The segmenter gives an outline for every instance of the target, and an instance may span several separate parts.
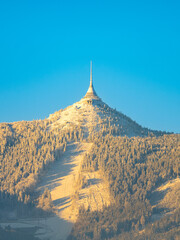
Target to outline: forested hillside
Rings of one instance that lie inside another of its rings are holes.
[[[149,132],[149,137],[131,137],[121,136],[121,131],[118,126],[114,125],[104,126],[99,127],[99,132],[92,129],[86,137],[83,131],[83,126],[72,125],[67,129],[65,121],[63,129],[53,127],[53,119],[42,120],[29,122],[24,121],[9,124],[5,123],[0,124],[0,218],[13,217],[8,214],[14,213],[15,217],[42,216],[53,212],[53,206],[50,193],[47,188],[42,195],[37,193],[35,188],[36,184],[46,171],[48,171],[48,166],[54,162],[61,159],[61,156],[66,150],[67,145],[71,142],[86,141],[93,144],[92,150],[85,157],[81,166],[82,176],[87,172],[94,171],[98,171],[108,185],[111,198],[111,204],[104,207],[102,211],[91,211],[82,206],[79,210],[79,216],[68,239],[173,239],[177,240],[180,233],[179,218],[180,214],[178,196],[173,196],[176,200],[173,206],[166,208],[153,204],[152,197],[155,190],[160,186],[168,181],[175,179],[179,179],[180,163],[180,135],[176,134],[165,134],[161,133],[155,136],[153,132]],[[1,233],[10,236],[12,230],[0,228]],[[20,232],[16,231],[17,237]],[[79,187],[83,187],[83,182]]]
[[[50,122],[48,120],[27,122],[26,121],[9,124],[5,123],[0,124],[0,218],[8,215],[6,211],[11,211],[15,208],[17,216],[31,214],[38,204],[36,192],[34,191],[34,187],[39,178],[47,168],[47,166],[57,160],[66,150],[67,143],[71,141],[76,140],[81,137],[81,131],[78,129],[72,129],[61,132],[48,131],[48,126]],[[39,200],[39,204],[43,209],[44,204],[42,199],[43,195]],[[51,197],[46,192],[43,199]]]
[[[107,180],[112,198],[112,203],[109,207],[105,207],[102,212],[91,212],[82,208],[80,211],[79,218],[73,229],[69,239],[178,239],[180,232],[180,218],[179,200],[176,201],[176,205],[171,209],[161,209],[153,207],[150,200],[153,190],[160,185],[165,182],[179,177],[180,165],[180,135],[166,135],[159,137],[152,136],[145,138],[136,137],[132,138],[122,137],[117,137],[110,134],[100,133],[94,135],[91,140],[94,142],[91,153],[86,156],[82,165],[82,171],[93,170],[100,170],[104,178]],[[153,223],[152,216],[158,213],[163,217]],[[172,213],[170,214],[164,214],[164,211]]]

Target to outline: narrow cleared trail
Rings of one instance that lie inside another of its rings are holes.
[[[108,206],[112,200],[111,201],[110,196],[108,186],[102,178],[100,172],[96,171],[97,172],[85,172],[84,176],[87,183],[86,187],[83,188],[79,190],[79,199],[77,202],[77,203],[79,207],[83,205],[86,208],[84,209],[88,209],[91,211],[96,211],[96,210],[100,211],[102,210],[104,206]]]
[[[78,209],[83,205],[87,209],[88,207],[91,211],[100,210],[106,205],[110,205],[110,198],[107,186],[98,171],[94,172],[81,172],[81,164],[85,154],[89,152],[92,147],[92,143],[73,143],[67,145],[66,151],[60,158],[60,159],[51,164],[44,175],[39,180],[39,181],[35,189],[43,193],[46,188],[49,189],[54,206],[56,214],[53,216],[42,218],[21,219],[14,221],[1,223],[2,228],[9,225],[13,228],[26,228],[28,232],[33,228],[37,228],[35,236],[43,240],[65,240],[70,233],[74,222],[76,221],[78,214]],[[76,184],[80,174],[84,177],[86,184],[82,189]],[[78,197],[76,199],[72,196]]]
[[[164,209],[164,211],[162,211],[159,213],[154,213],[151,218],[152,218],[152,221],[155,221],[161,219],[163,216],[171,214],[176,211],[179,207],[180,199],[180,179],[179,177],[177,178],[166,182],[160,186],[155,190],[152,192],[150,201],[153,208],[160,209],[158,210]]]
[[[110,199],[109,192],[107,186],[102,178],[100,172],[81,172],[81,164],[83,160],[85,154],[89,152],[92,147],[92,143],[74,143],[67,145],[67,149],[60,159],[51,165],[47,172],[42,178],[36,189],[42,192],[47,188],[51,191],[51,197],[56,210],[56,216],[48,219],[48,226],[52,230],[47,232],[43,235],[41,235],[41,239],[45,239],[44,236],[48,237],[53,240],[60,239],[64,239],[68,236],[71,231],[74,222],[76,221],[79,207],[83,206],[87,209],[88,207],[91,211],[98,210],[102,210],[103,206],[110,204]],[[83,175],[86,182],[86,186],[81,189],[77,184],[79,174]],[[73,198],[74,195],[78,198]]]
[[[45,233],[46,234],[41,235],[41,239],[45,239],[48,238],[53,240],[60,239],[66,239],[70,232],[72,228],[75,217],[72,212],[71,205],[71,197],[74,193],[74,186],[78,173],[80,169],[81,162],[84,156],[84,154],[91,150],[92,143],[75,143],[67,145],[66,152],[62,155],[60,159],[53,163],[46,173],[42,178],[37,187],[37,190],[40,190],[42,192],[47,188],[50,190],[53,203],[55,207],[56,212],[56,216],[47,219],[48,223],[48,227],[52,230]]]

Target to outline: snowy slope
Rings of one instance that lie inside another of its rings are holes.
[[[96,100],[92,99],[83,98],[78,102],[77,102],[63,110],[61,110],[50,115],[48,119],[49,119],[51,123],[50,126],[50,130],[58,129],[60,130],[71,129],[69,128],[80,127],[86,133],[94,131],[98,131],[104,127],[115,126],[120,130],[120,134],[123,136],[125,135],[130,137],[135,136],[148,136],[148,128],[143,128],[138,124],[132,120],[128,117],[117,111],[111,108],[100,99]]]

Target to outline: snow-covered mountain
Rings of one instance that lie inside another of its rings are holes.
[[[146,136],[150,133],[154,133],[156,135],[160,135],[163,133],[156,131],[152,131],[142,127],[130,118],[110,107],[99,98],[94,89],[92,81],[92,73],[91,71],[90,81],[90,85],[88,90],[85,96],[78,102],[77,102],[63,110],[58,111],[50,115],[48,119],[50,120],[50,125],[49,130],[56,130],[54,129],[62,130],[69,129],[78,127],[82,129],[85,134],[87,134],[93,131],[98,131],[101,129],[106,128],[110,126],[114,126],[123,137],[125,135],[129,137],[136,136]]]

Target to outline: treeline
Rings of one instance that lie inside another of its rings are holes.
[[[54,131],[49,131],[49,120],[29,122],[25,121],[21,122],[17,122],[10,124],[4,123],[0,124],[0,203],[1,201],[0,210],[6,205],[10,210],[11,206],[16,207],[17,201],[26,205],[35,201],[34,187],[39,177],[47,167],[51,163],[60,158],[60,157],[66,150],[67,142],[78,141],[84,137],[80,128],[68,129],[62,132]]]
[[[140,211],[141,204],[137,204],[137,205],[122,209],[119,205],[107,207],[101,212],[91,212],[81,209],[79,213],[79,217],[73,228],[68,240],[77,240],[83,239],[88,240],[92,239],[97,240],[109,239],[114,240],[145,240],[143,239],[152,240],[161,240],[159,239],[168,240],[179,240],[180,232],[180,211],[178,210],[174,213],[172,215],[168,215],[153,223],[148,223],[145,224],[143,219],[141,219],[136,222],[137,215],[137,211],[136,207],[139,205],[138,211]],[[143,204],[141,208],[144,208]],[[133,211],[133,217],[131,215]],[[128,216],[125,215],[128,214]]]
[[[110,134],[103,137],[98,135],[94,137],[94,145],[90,154],[87,154],[82,165],[82,169],[86,170],[86,169],[95,171],[99,169],[110,184],[111,195],[121,203],[127,201],[134,196],[135,199],[144,200],[156,185],[176,177],[179,175],[180,167],[179,163],[180,153],[180,135],[165,135],[162,137],[149,137],[145,138],[135,137],[131,138],[123,137],[114,137]]]
[[[92,150],[85,158],[82,165],[83,171],[90,170],[95,171],[100,170],[104,178],[108,181],[110,193],[113,198],[112,203],[109,207],[105,207],[102,212],[91,212],[85,209],[81,209],[77,223],[75,224],[69,239],[162,239],[176,239],[179,233],[179,210],[170,216],[163,217],[152,225],[151,217],[153,213],[153,209],[150,202],[150,197],[153,190],[158,186],[168,180],[179,177],[180,167],[180,135],[164,135],[160,137],[150,136],[146,138],[134,137],[135,138],[120,137],[116,137],[111,134],[99,133],[91,137],[94,143]]]

